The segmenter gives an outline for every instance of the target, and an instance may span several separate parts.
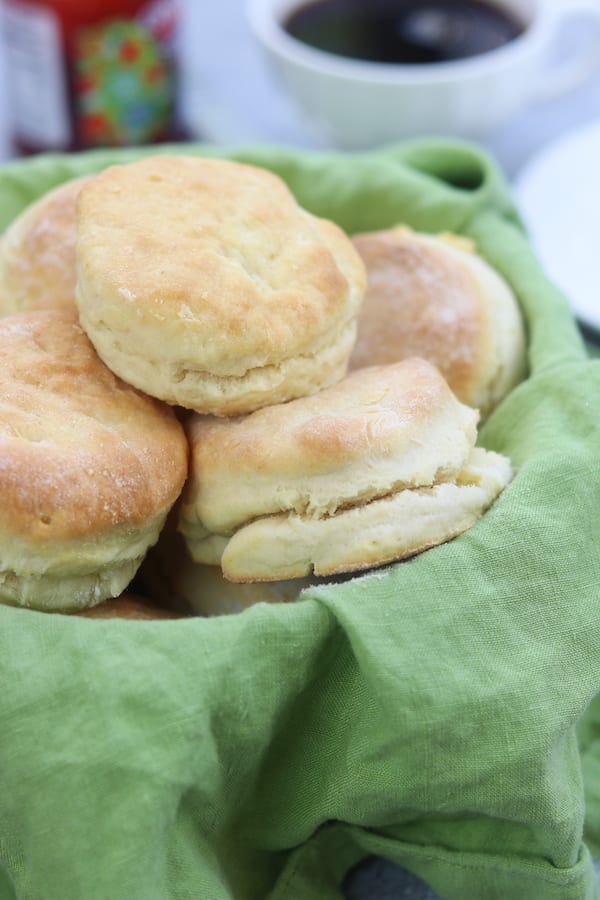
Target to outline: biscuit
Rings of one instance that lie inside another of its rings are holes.
[[[353,241],[367,268],[368,282],[364,303],[359,317],[357,341],[350,362],[350,368],[388,364],[412,356],[424,357],[438,367],[460,400],[478,409],[485,418],[504,396],[524,378],[526,370],[526,348],[523,321],[514,293],[504,279],[475,251],[472,242],[450,235],[426,235],[402,226],[392,229],[355,235]]]
[[[235,583],[224,578],[219,565],[205,565],[192,561],[181,535],[175,530],[175,521],[168,521],[156,545],[150,549],[139,570],[138,577],[146,594],[156,603],[194,615],[209,616],[238,613],[260,602],[273,603],[285,603],[295,601],[303,589],[317,581],[309,578],[261,583]]]
[[[0,244],[0,315],[9,315],[23,311],[53,308],[75,310],[76,264],[75,248],[76,238],[76,198],[87,177],[81,177],[66,182],[53,189],[31,204],[9,225]]]
[[[182,618],[179,614],[167,608],[156,606],[143,597],[127,592],[118,597],[105,600],[93,607],[78,611],[73,614],[82,617],[98,619],[111,619],[115,618],[133,620],[164,620]]]
[[[225,577],[233,581],[278,580],[355,571],[409,556],[464,531],[488,507],[510,478],[510,463],[503,457],[474,448],[477,432],[478,411],[459,402],[435,366],[416,357],[393,365],[360,369],[321,393],[260,410],[247,416],[224,421],[211,417],[191,416],[186,425],[191,450],[190,475],[181,498],[178,527],[195,562],[221,564]]]
[[[343,377],[355,339],[357,314],[363,297],[366,277],[363,263],[346,234],[332,222],[314,216],[300,207],[282,179],[267,170],[233,161],[180,156],[158,156],[105,170],[83,187],[78,199],[77,299],[82,325],[105,363],[125,381],[168,403],[219,416],[235,415],[317,391]]]
[[[475,448],[454,482],[441,482],[429,487],[405,489],[354,508],[342,510],[331,517],[312,519],[294,514],[274,516],[256,520],[235,533],[224,549],[221,562],[224,573],[232,580],[251,581],[263,576],[267,569],[277,579],[291,579],[312,572],[321,575],[360,571],[409,557],[449,540],[473,526],[510,480],[511,470],[508,460],[499,454]]]
[[[46,610],[72,610],[89,606],[120,594],[130,582],[147,550],[157,539],[168,512],[179,495],[187,473],[187,444],[184,432],[171,408],[146,396],[121,381],[103,365],[75,318],[65,312],[50,310],[17,314],[0,320],[0,586],[0,602]]]

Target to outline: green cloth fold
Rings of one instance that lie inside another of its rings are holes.
[[[336,585],[314,587],[292,605],[259,604],[236,616],[157,622],[82,619],[1,607],[0,618],[0,898],[24,900],[335,900],[351,867],[373,852],[396,861],[423,877],[444,900],[591,900],[598,895],[590,853],[600,853],[600,450],[600,361],[590,361],[564,296],[549,283],[531,249],[508,189],[496,165],[475,146],[425,140],[366,154],[323,154],[264,147],[240,148],[228,155],[269,167],[284,177],[302,204],[352,232],[406,223],[418,229],[467,234],[515,288],[528,326],[530,375],[496,410],[480,432],[481,444],[509,455],[517,468],[514,481],[477,525],[457,539],[406,561]],[[0,169],[0,228],[26,204],[59,181],[141,154],[141,150],[40,157]],[[213,147],[174,147],[160,152],[221,153]]]

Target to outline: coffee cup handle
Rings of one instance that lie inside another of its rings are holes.
[[[554,39],[549,42],[555,46],[556,39],[568,24],[578,22],[589,25],[589,29],[584,38],[584,45],[576,55],[571,54],[564,59],[553,63],[551,69],[547,64],[537,85],[533,91],[533,99],[537,101],[551,100],[572,90],[585,81],[600,67],[600,0],[570,0],[569,6],[555,9],[551,25]]]

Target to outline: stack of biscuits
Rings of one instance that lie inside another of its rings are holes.
[[[406,226],[350,236],[337,225],[302,208],[281,178],[263,168],[227,160],[180,155],[149,157],[60,185],[28,207],[7,229],[0,245],[0,438],[0,603],[97,617],[155,618],[235,612],[259,601],[283,602],[295,599],[306,585],[402,560],[448,540],[472,527],[513,477],[509,459],[477,446],[478,424],[525,376],[525,336],[518,303],[508,284],[463,238],[416,233]]]

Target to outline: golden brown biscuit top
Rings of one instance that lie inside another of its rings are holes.
[[[108,328],[120,332],[130,325],[131,316],[161,322],[165,341],[176,338],[193,346],[197,367],[218,375],[242,375],[252,368],[272,364],[328,344],[341,327],[354,318],[361,303],[365,282],[364,266],[347,235],[334,224],[303,211],[281,178],[263,169],[233,161],[177,156],[157,156],[127,165],[111,167],[92,179],[82,190],[78,202],[78,252],[80,280],[86,303],[102,302]]]
[[[473,381],[478,379],[489,348],[487,307],[480,294],[480,288],[468,263],[469,245],[457,246],[440,239],[417,234],[406,228],[401,227],[383,231],[354,235],[353,241],[367,267],[368,283],[364,304],[359,316],[357,341],[350,363],[351,368],[377,364],[382,365],[415,355],[426,358],[438,366],[457,395],[466,402],[471,398]]]
[[[76,277],[76,200],[82,185],[89,179],[85,176],[61,184],[27,207],[9,226],[0,247],[0,315],[36,309],[53,308],[75,309]]]
[[[178,496],[187,472],[187,446],[183,430],[171,409],[124,384],[104,366],[73,316],[57,311],[35,311],[0,319],[0,530],[23,535],[34,542],[100,534],[115,528],[135,528],[164,512]]]
[[[477,411],[460,404],[437,369],[422,359],[409,359],[390,366],[374,367],[356,371],[334,386],[313,395],[259,410],[243,418],[222,420],[206,416],[192,416],[186,425],[191,448],[191,473],[183,495],[182,517],[191,527],[196,518],[206,530],[225,535],[242,522],[253,517],[286,510],[319,515],[330,513],[345,504],[383,495],[402,486],[428,485],[453,476],[461,467],[476,439]]]

